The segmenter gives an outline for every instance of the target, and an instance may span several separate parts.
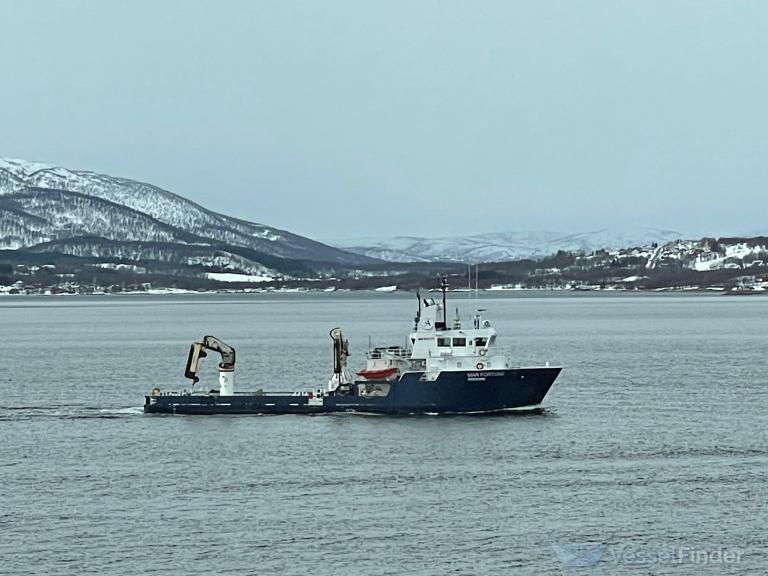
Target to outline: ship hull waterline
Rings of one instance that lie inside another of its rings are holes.
[[[345,394],[338,391],[318,395],[289,393],[252,392],[223,396],[216,394],[163,393],[145,398],[144,412],[148,413],[187,414],[320,414],[343,412],[384,414],[486,414],[538,408],[560,372],[561,367],[527,367],[520,368],[471,372],[463,371],[443,371],[434,380],[424,379],[424,372],[407,372],[395,381],[356,381]]]

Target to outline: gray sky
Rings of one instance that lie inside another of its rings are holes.
[[[314,237],[446,235],[515,230],[580,231],[605,227],[661,227],[719,234],[768,229],[768,2],[762,1],[436,1],[326,2],[254,1],[44,1],[0,0],[0,154],[150,181],[220,211]]]

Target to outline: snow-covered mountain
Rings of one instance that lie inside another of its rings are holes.
[[[391,238],[361,238],[327,240],[331,244],[362,255],[389,261],[411,262],[415,261],[428,262],[446,261],[471,263],[515,260],[527,258],[536,259],[553,254],[560,250],[590,252],[600,249],[609,249],[649,245],[655,242],[661,244],[688,236],[676,231],[649,228],[633,231],[615,231],[608,229],[570,234],[545,231],[528,231],[484,234],[462,237],[448,237],[432,238],[403,236]]]
[[[201,245],[218,248],[229,246],[252,250],[254,255],[262,254],[279,258],[351,265],[369,262],[369,258],[320,243],[282,230],[216,213],[180,196],[147,183],[87,171],[73,170],[50,165],[13,159],[0,159],[0,249],[28,249],[45,243],[48,248],[63,240],[88,237],[91,248],[98,253],[96,245],[100,240],[112,247],[118,242],[144,242]],[[74,244],[70,243],[58,244],[63,249]]]

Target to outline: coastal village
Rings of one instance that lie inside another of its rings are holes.
[[[612,250],[598,250],[588,254],[580,252],[561,252],[538,261],[490,262],[469,265],[477,276],[479,288],[492,291],[531,290],[617,291],[623,290],[670,291],[714,291],[743,294],[758,294],[768,292],[768,238],[758,237],[685,240]],[[202,265],[186,275],[153,274],[150,267],[138,262],[86,262],[66,260],[55,264],[50,254],[52,262],[35,264],[0,264],[0,295],[43,294],[47,295],[70,294],[164,293],[195,292],[254,292],[368,290],[388,291],[416,289],[423,282],[424,276],[442,268],[454,276],[466,275],[466,263],[434,263],[424,272],[394,263],[375,269],[358,268],[333,271],[311,278],[291,276],[279,273],[254,275],[250,271],[238,269],[237,262],[216,261],[214,265]],[[455,283],[455,289],[465,285],[464,281]]]

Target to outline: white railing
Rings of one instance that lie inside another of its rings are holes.
[[[369,359],[396,358],[409,359],[411,358],[411,351],[405,348],[394,346],[395,347],[379,348],[375,348],[366,352],[366,357]]]

